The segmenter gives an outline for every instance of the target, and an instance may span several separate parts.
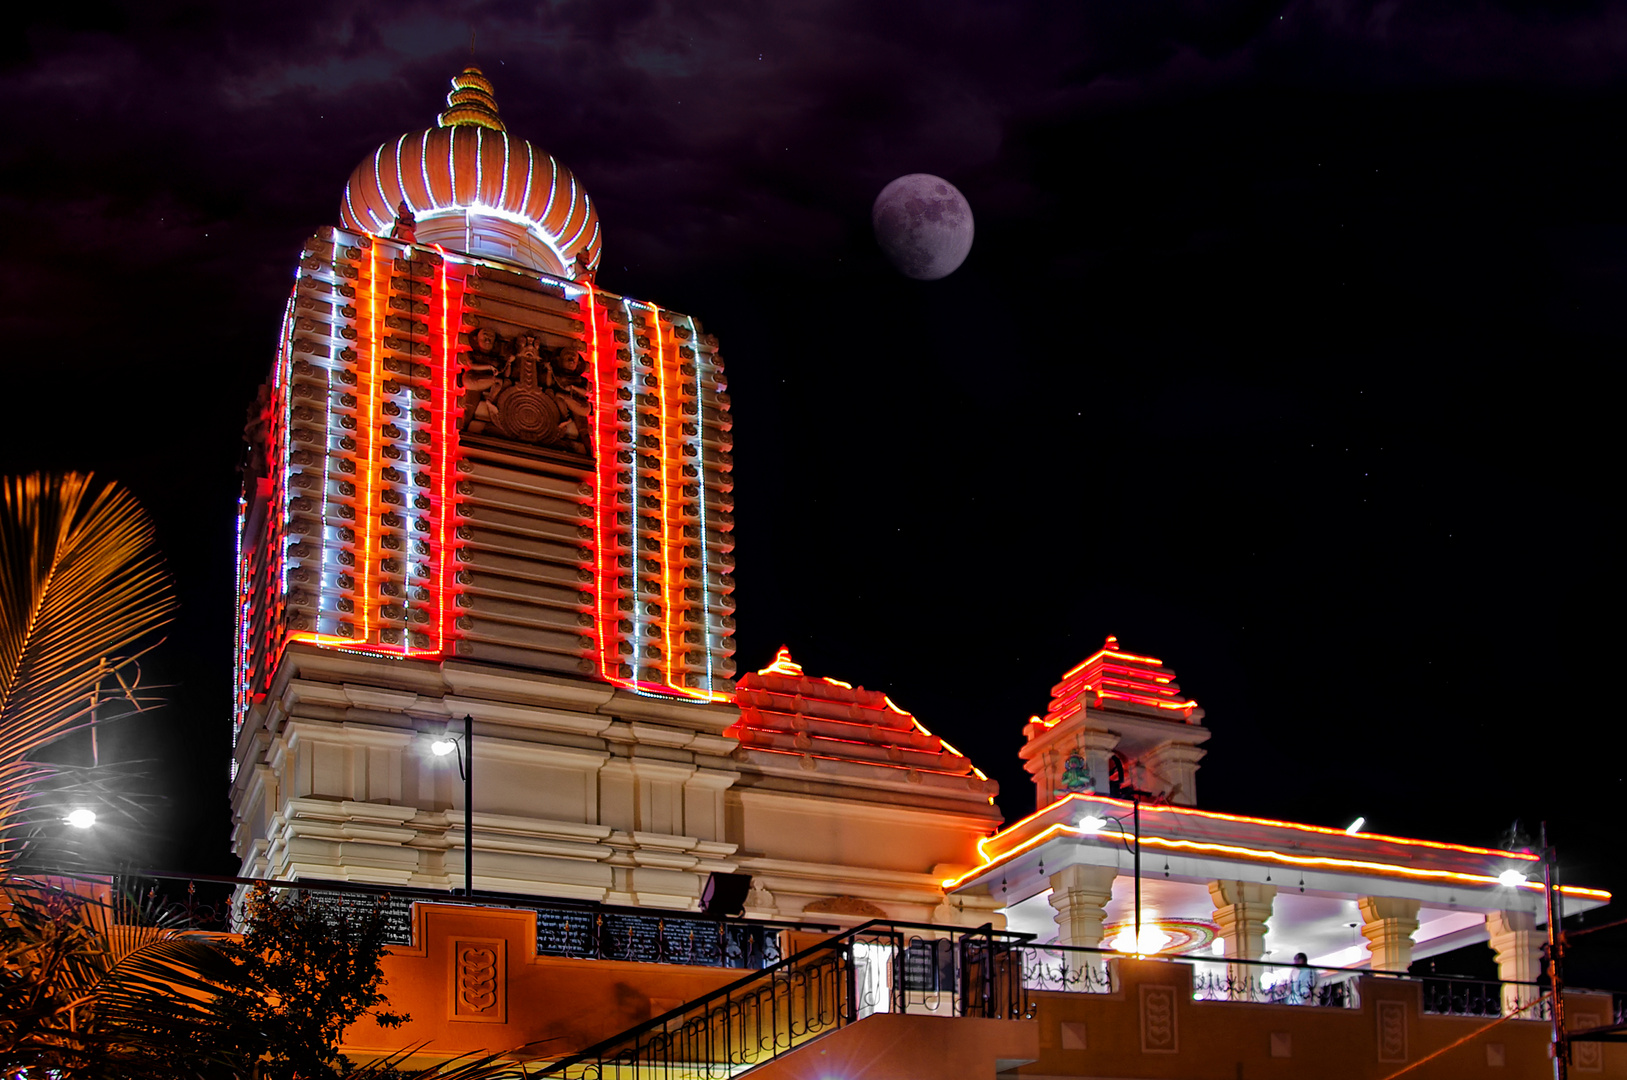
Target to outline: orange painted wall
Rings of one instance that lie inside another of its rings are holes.
[[[751,973],[745,970],[540,957],[535,955],[535,916],[531,911],[420,904],[415,907],[415,948],[395,948],[384,960],[385,992],[393,1011],[410,1013],[412,1022],[392,1032],[365,1018],[346,1031],[343,1051],[358,1061],[413,1045],[428,1043],[417,1059],[441,1059],[471,1052],[505,1052],[525,1046],[524,1056],[555,1058],[576,1051]],[[502,951],[500,966],[506,968],[498,1001],[482,1015],[456,1017],[459,971],[452,952],[457,941]]]
[[[754,1080],[944,1080],[991,1080],[1001,1067],[1036,1057],[1037,1025],[1032,1022],[926,1016],[877,1014],[823,1037],[800,1050],[758,1068],[751,1074]]]

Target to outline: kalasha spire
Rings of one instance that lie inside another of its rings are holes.
[[[492,84],[478,67],[471,64],[451,80],[453,89],[448,94],[448,109],[438,115],[438,125],[444,128],[459,125],[473,125],[497,131],[507,130],[505,124],[499,117]]]
[[[452,79],[447,108],[438,115],[435,126],[387,141],[360,162],[351,175],[340,205],[342,226],[377,235],[389,235],[402,203],[417,220],[415,242],[496,258],[562,277],[590,281],[599,263],[602,243],[598,215],[589,195],[571,171],[536,146],[509,133],[498,113],[492,82],[471,63]]]

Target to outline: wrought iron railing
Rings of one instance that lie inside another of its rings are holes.
[[[335,914],[383,912],[385,943],[408,947],[415,945],[413,907],[417,902],[533,910],[537,922],[536,947],[538,955],[761,970],[780,961],[784,930],[835,930],[827,924],[790,923],[713,917],[698,913],[629,908],[510,894],[451,895],[438,890],[317,881],[279,882],[264,882],[276,891],[296,890]],[[187,877],[157,873],[114,875],[114,891],[161,903],[188,929],[234,931],[242,928],[244,898],[257,879],[201,875]]]
[[[1237,960],[1221,961],[1193,960],[1193,999],[1201,1001],[1223,1001],[1354,1009],[1360,1007],[1359,973],[1344,969],[1315,967],[1308,965],[1285,965]]]
[[[1003,933],[988,926],[975,930],[878,921],[866,923],[543,1069],[538,1076],[580,1080],[621,1080],[658,1075],[663,1080],[720,1080],[773,1059],[872,1014],[890,1012],[1002,1018],[1030,1017],[1021,948],[1027,936]]]
[[[1448,976],[1400,976],[1422,983],[1422,1011],[1426,1014],[1494,1018],[1517,1013],[1519,1017],[1532,1020],[1551,1020],[1551,1001],[1545,997],[1547,987],[1534,983],[1500,982]]]
[[[1108,961],[1121,955],[1104,950],[1048,944],[1044,945],[1026,944],[1022,948],[1024,958],[1023,971],[1025,986],[1031,990],[1105,994],[1118,992],[1117,967]]]

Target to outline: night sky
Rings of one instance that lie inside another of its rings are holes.
[[[0,38],[0,305],[6,426],[0,470],[87,468],[131,486],[155,516],[184,607],[147,678],[171,685],[169,707],[127,727],[113,752],[145,759],[165,802],[119,852],[147,865],[226,872],[233,533],[244,412],[266,374],[301,241],[336,216],[348,172],[381,142],[430,125],[474,41],[510,130],[558,156],[593,194],[606,229],[602,286],[689,312],[720,337],[734,400],[740,670],[760,668],[783,642],[808,670],[884,690],[1002,783],[1008,820],[1033,809],[1017,754],[1024,720],[1045,710],[1051,685],[1109,635],[1174,667],[1214,731],[1197,789],[1204,807],[1472,843],[1492,843],[1515,820],[1548,821],[1572,881],[1627,893],[1617,842],[1627,785],[1620,725],[1620,390],[1627,266],[1627,4],[1494,2],[884,3],[447,5],[422,3],[35,5]],[[962,269],[934,283],[893,272],[871,238],[869,205],[889,179],[934,172],[960,187],[976,215],[976,241]],[[1614,930],[1575,953],[1576,976],[1627,985]]]

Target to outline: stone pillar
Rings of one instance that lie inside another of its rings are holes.
[[[1360,931],[1369,943],[1372,971],[1406,972],[1410,966],[1413,940],[1412,936],[1418,928],[1419,901],[1385,897],[1363,897],[1358,899],[1358,908],[1364,921]]]
[[[1206,750],[1191,744],[1171,741],[1163,743],[1142,756],[1141,763],[1149,775],[1154,790],[1159,794],[1170,793],[1170,802],[1182,805],[1196,805],[1195,790],[1195,776],[1199,762],[1206,754]]]
[[[1116,748],[1121,736],[1115,732],[1100,730],[1086,730],[1080,737],[1079,741],[1083,748],[1087,766],[1089,770],[1094,791],[1099,794],[1109,794],[1108,764],[1112,753]]]
[[[1545,935],[1536,930],[1534,913],[1523,911],[1488,912],[1485,919],[1490,944],[1495,956],[1500,980],[1510,983],[1535,983],[1541,974],[1541,946],[1545,941]],[[1502,989],[1505,1014],[1529,1004],[1541,995],[1535,986],[1506,986]]]
[[[1072,865],[1049,876],[1052,889],[1049,901],[1055,912],[1054,918],[1059,930],[1059,943],[1063,945],[1097,948],[1102,946],[1105,906],[1111,898],[1113,885],[1119,871],[1114,867]]]
[[[1266,923],[1271,915],[1276,886],[1264,883],[1223,880],[1209,882],[1208,887],[1214,906],[1214,918],[1225,946],[1225,955],[1229,958],[1249,960],[1264,959]]]

